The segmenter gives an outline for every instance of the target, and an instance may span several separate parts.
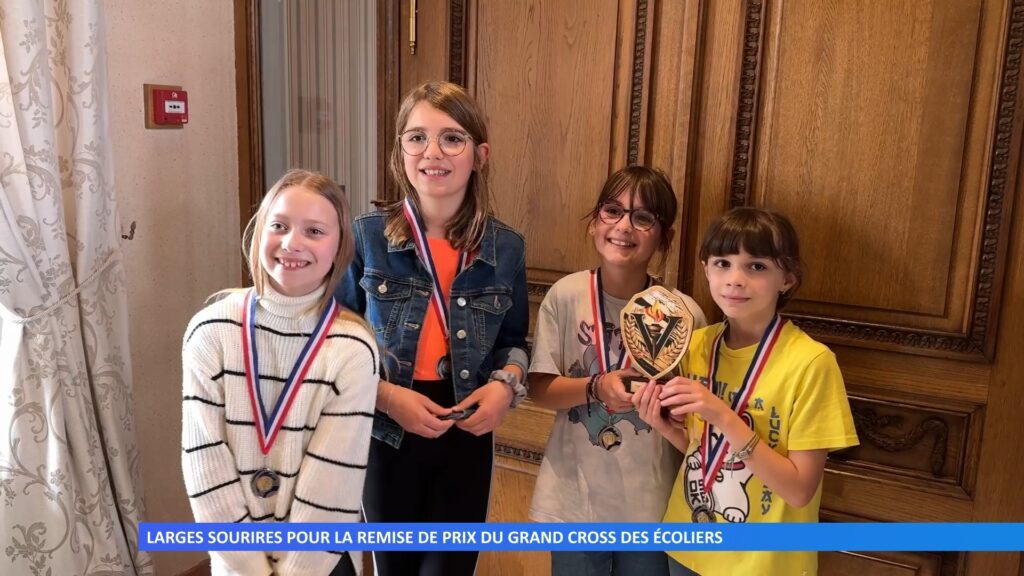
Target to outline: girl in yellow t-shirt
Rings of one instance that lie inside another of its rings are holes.
[[[791,298],[803,278],[797,235],[788,218],[761,208],[735,208],[710,226],[702,242],[700,256],[713,298],[727,320],[696,331],[676,377],[663,386],[650,382],[632,397],[640,415],[685,455],[665,512],[664,522],[817,522],[826,453],[858,444],[842,376],[832,352],[778,314]],[[816,552],[669,552],[672,575],[812,575],[817,573]]]

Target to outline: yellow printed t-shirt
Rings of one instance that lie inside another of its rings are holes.
[[[787,322],[754,390],[743,417],[769,446],[785,457],[791,450],[840,449],[858,444],[844,383],[834,355],[826,346],[815,341],[791,322]],[[716,477],[710,495],[717,522],[817,522],[821,493],[820,485],[810,503],[801,508],[791,506],[767,489],[759,479],[739,463],[734,470],[721,470]],[[817,573],[817,552],[709,552],[669,551],[672,558],[704,576],[734,575],[813,575]],[[703,422],[699,417],[692,416],[686,421],[690,445],[670,496],[664,522],[692,523],[691,503],[703,488],[700,446]],[[715,393],[728,403],[740,386],[757,348],[757,344],[736,350],[728,349],[722,340]],[[680,374],[707,384],[709,358],[714,339],[725,326],[721,323],[694,332],[690,346],[679,368]]]

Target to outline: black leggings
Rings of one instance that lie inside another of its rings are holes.
[[[330,574],[329,576],[356,576],[356,571],[355,571],[352,557],[347,552],[342,554],[337,564]]]
[[[398,450],[376,439],[372,439],[363,500],[364,513],[368,522],[485,522],[487,513],[493,460],[493,441],[490,433],[477,437],[454,426],[437,439],[429,439],[407,432]],[[478,552],[374,552],[375,576],[469,576],[475,573]],[[450,381],[415,381],[412,388],[445,408],[454,405],[454,392]]]

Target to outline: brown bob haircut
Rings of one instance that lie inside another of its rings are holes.
[[[699,254],[700,260],[706,264],[710,257],[736,255],[742,250],[755,257],[771,259],[786,273],[792,275],[794,283],[786,292],[781,293],[776,304],[776,310],[782,309],[790,300],[803,281],[803,267],[800,255],[798,236],[790,220],[780,213],[756,207],[739,207],[731,210],[712,223],[705,233]]]

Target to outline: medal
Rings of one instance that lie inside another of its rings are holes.
[[[296,361],[270,414],[266,413],[259,381],[257,345],[255,336],[256,296],[255,289],[250,289],[246,295],[242,313],[242,345],[245,364],[245,374],[255,427],[262,452],[267,455],[274,443],[308,370],[325,340],[340,309],[333,297],[322,314],[313,332],[310,336]]]
[[[446,380],[450,379],[452,373],[451,368],[451,360],[450,356],[446,355],[440,358],[437,363],[436,370],[437,374],[442,380]]]
[[[733,396],[731,408],[735,413],[742,415],[746,408],[750,398],[786,322],[781,316],[775,315],[766,328],[747,371],[741,386]],[[729,447],[724,434],[717,433],[712,425],[705,421],[703,427],[700,449],[704,465],[703,476],[703,491],[707,493],[711,491],[712,483],[723,466]],[[717,373],[720,347],[728,327],[727,320],[712,344],[709,361],[708,385],[714,392],[715,378]]]
[[[280,486],[280,479],[278,474],[268,469],[262,469],[255,473],[250,482],[251,487],[254,494],[261,498],[268,498],[276,493]]]
[[[433,292],[431,296],[431,308],[437,318],[447,345],[450,341],[449,315],[447,304],[431,253],[424,226],[415,207],[410,198],[406,196],[403,206],[404,213],[409,224],[418,255],[433,284]],[[437,362],[437,374],[445,381],[451,377],[452,369],[451,356],[444,356]],[[456,278],[469,264],[470,256],[468,252],[462,251],[460,254],[455,274]]]
[[[600,444],[607,451],[612,452],[619,448],[622,442],[622,434],[614,425],[608,424],[601,429],[598,436]]]
[[[692,522],[697,523],[705,523],[716,522],[714,494],[703,490],[703,479],[700,468],[692,468],[684,464],[685,469],[682,481],[685,502],[690,509]]]
[[[714,512],[706,507],[700,506],[692,511],[692,522],[697,523],[712,523],[717,522],[716,517]]]

